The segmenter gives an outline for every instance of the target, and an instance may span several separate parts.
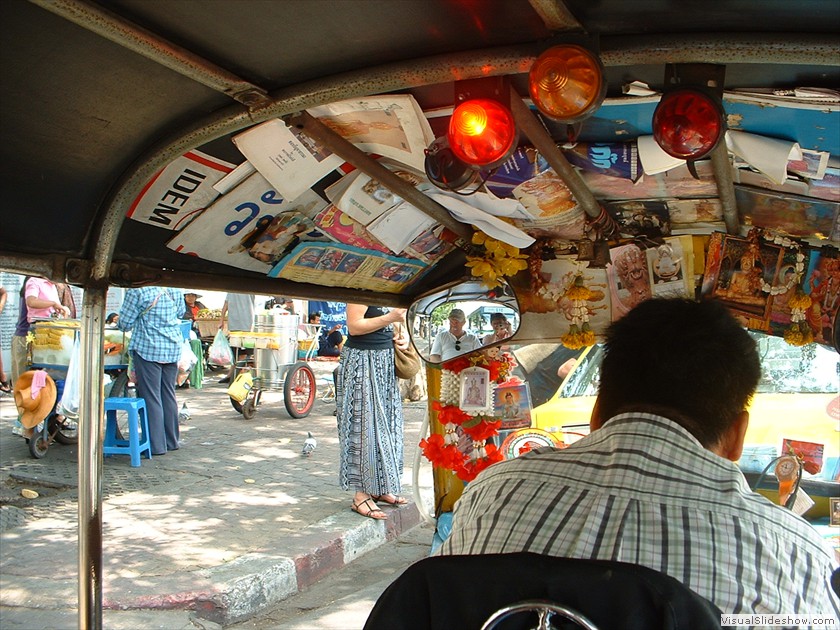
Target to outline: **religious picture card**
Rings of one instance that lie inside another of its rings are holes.
[[[493,404],[492,393],[492,387],[489,370],[479,367],[464,368],[460,373],[460,405],[461,410],[471,415],[488,414],[492,413]]]
[[[528,383],[522,383],[514,385],[500,385],[495,388],[493,393],[494,407],[493,415],[501,420],[500,430],[507,430],[531,427],[531,401]]]

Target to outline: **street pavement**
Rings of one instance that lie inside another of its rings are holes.
[[[295,420],[286,413],[281,391],[265,390],[255,417],[247,421],[232,408],[219,372],[206,372],[202,389],[178,390],[179,407],[185,402],[191,418],[181,424],[182,448],[131,467],[128,455],[105,457],[103,469],[103,619],[106,628],[211,628],[245,621],[308,589],[351,563],[416,528],[433,508],[433,484],[430,464],[421,458],[417,488],[412,487],[412,470],[427,402],[405,402],[405,468],[402,494],[411,500],[402,508],[383,506],[390,519],[375,522],[350,511],[351,494],[337,487],[338,448],[333,401],[322,399],[337,363],[312,361],[320,392],[309,417]],[[10,397],[0,398],[0,626],[5,629],[77,628],[77,447],[53,443],[43,459],[32,458],[24,440],[11,432],[16,410]],[[317,448],[308,458],[300,454],[308,431],[317,439]],[[427,525],[415,533],[415,545],[431,544],[432,529]],[[35,490],[39,496],[30,500],[20,495],[23,489]],[[358,627],[365,610],[357,611],[350,627]]]

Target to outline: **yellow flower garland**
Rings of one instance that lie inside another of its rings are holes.
[[[515,247],[486,235],[482,232],[478,231],[473,233],[472,244],[484,246],[485,256],[467,256],[466,266],[470,269],[472,276],[479,278],[489,290],[500,285],[503,278],[514,275],[520,271],[527,268],[527,255],[521,254],[519,248]]]

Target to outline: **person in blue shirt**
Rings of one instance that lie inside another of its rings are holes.
[[[129,349],[136,376],[137,395],[145,400],[148,419],[152,454],[158,456],[179,448],[179,428],[178,409],[175,391],[179,360],[184,339],[181,329],[181,318],[185,312],[185,301],[182,292],[178,289],[162,287],[143,287],[127,289],[117,323],[118,329],[132,332]]]

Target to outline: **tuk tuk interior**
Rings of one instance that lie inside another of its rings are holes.
[[[646,269],[648,295],[671,293],[724,300],[747,326],[800,343],[813,341],[837,350],[840,273],[840,84],[839,3],[821,0],[717,3],[623,2],[520,0],[487,3],[289,0],[282,2],[140,1],[14,0],[0,4],[3,28],[2,113],[2,180],[6,201],[0,213],[0,270],[46,277],[85,288],[81,339],[91,374],[100,374],[105,292],[109,286],[181,286],[406,307],[424,317],[443,300],[501,302],[515,314],[517,329],[507,344],[588,345],[633,303],[630,284],[615,272],[634,261]],[[101,558],[95,542],[101,527],[97,433],[81,426],[80,499],[91,522],[80,542],[80,615],[101,619]],[[499,106],[514,135],[494,162],[467,163],[448,132],[455,107],[478,98]],[[549,50],[589,66],[575,78],[588,85],[590,101],[574,110],[551,111],[530,88],[534,63]],[[653,123],[659,103],[683,90],[689,96],[680,115],[711,107],[712,140],[683,160],[661,148],[670,127]],[[83,416],[103,407],[94,379],[81,401]],[[566,294],[575,283],[589,291],[585,311]],[[448,481],[436,490],[446,511],[457,497]],[[809,307],[790,308],[794,294],[811,297]],[[430,378],[429,400],[441,392]]]

